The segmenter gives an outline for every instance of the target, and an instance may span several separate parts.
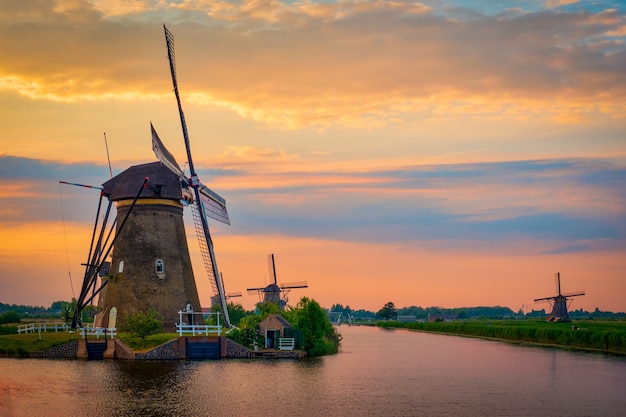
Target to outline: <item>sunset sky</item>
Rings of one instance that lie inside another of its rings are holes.
[[[274,252],[279,283],[307,280],[310,288],[289,293],[291,305],[306,294],[327,308],[336,303],[376,311],[390,300],[398,307],[415,305],[425,307],[507,306],[514,310],[550,308],[532,299],[556,295],[554,273],[561,272],[563,292],[586,291],[586,296],[575,298],[570,309],[626,311],[626,2],[615,0],[580,1],[572,0],[295,1],[143,0],[0,0],[0,303],[44,305],[78,296],[98,199],[96,190],[58,184],[67,181],[99,186],[109,178],[105,132],[114,176],[134,164],[156,161],[151,148],[150,121],[181,166],[187,160],[168,66],[163,24],[175,35],[178,81],[199,179],[226,198],[232,226],[211,222],[217,260],[228,291],[244,291],[240,302],[249,310],[259,297],[245,294],[245,288],[268,284],[267,255]],[[208,306],[210,291],[193,230],[188,231],[201,300]]]

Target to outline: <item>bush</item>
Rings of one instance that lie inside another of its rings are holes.
[[[146,337],[162,332],[162,323],[159,318],[157,313],[153,308],[145,312],[138,312],[134,314],[126,314],[125,319],[126,323],[123,330],[130,332],[135,337],[140,338],[144,347]]]
[[[17,326],[5,325],[0,325],[0,335],[13,334],[17,334]]]
[[[21,319],[19,314],[13,311],[10,311],[0,314],[0,324],[13,324],[20,323]]]
[[[315,300],[303,297],[297,305],[285,314],[287,320],[296,328],[301,330],[303,339],[302,346],[303,350],[310,356],[320,356],[330,354],[337,353],[341,337],[332,325],[325,312]]]

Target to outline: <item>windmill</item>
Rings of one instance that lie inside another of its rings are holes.
[[[225,294],[225,298],[227,301],[233,298],[242,297],[242,292],[240,291],[236,291],[234,292],[226,292]],[[224,290],[225,292],[225,287],[223,277],[223,276],[220,272],[221,284],[222,282],[222,287]]]
[[[95,232],[99,223],[97,214],[84,281],[74,321],[78,324],[80,311],[99,293],[99,306],[102,312],[98,325],[108,327],[108,311],[115,307],[123,321],[124,315],[153,308],[159,313],[167,331],[173,329],[180,310],[190,303],[196,307],[200,307],[183,221],[183,206],[190,205],[202,256],[214,294],[212,300],[217,302],[222,312],[225,325],[230,327],[223,282],[220,278],[208,224],[208,217],[230,225],[224,199],[199,181],[192,159],[188,134],[177,85],[173,37],[169,30],[164,26],[171,76],[178,107],[191,177],[186,177],[173,156],[165,147],[151,123],[153,150],[159,162],[132,166],[103,184],[101,198],[108,197],[109,205],[99,233]],[[98,284],[98,276],[111,249],[113,253],[111,272]],[[117,216],[107,233],[109,213],[112,202],[117,205]],[[115,227],[115,238],[110,239]]]
[[[291,283],[279,284],[277,282],[277,278],[275,266],[274,254],[270,254],[268,257],[268,266],[270,277],[274,281],[265,287],[249,288],[247,290],[248,294],[253,294],[258,293],[260,298],[262,297],[262,302],[267,303],[277,304],[282,311],[284,309],[288,301],[287,295],[292,289],[303,288],[308,288],[307,282],[305,281]]]
[[[571,297],[586,295],[584,291],[580,291],[571,293],[563,294],[561,292],[560,277],[560,273],[556,272],[555,276],[557,291],[557,295],[555,296],[540,298],[533,300],[536,302],[547,301],[552,304],[552,313],[547,317],[546,321],[569,321],[568,306],[568,300],[571,304]]]

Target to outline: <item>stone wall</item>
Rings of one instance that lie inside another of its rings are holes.
[[[77,354],[78,346],[78,340],[74,340],[69,342],[62,345],[55,346],[46,350],[42,351],[31,352],[30,355],[31,358],[76,358]]]
[[[129,347],[119,339],[115,339],[115,350],[114,357],[115,359],[130,360],[135,360],[135,354],[130,347]]]
[[[173,340],[165,343],[147,352],[135,353],[135,359],[140,360],[176,360],[180,359],[180,353],[178,339]]]
[[[109,340],[108,342],[115,345],[115,350],[113,358],[123,360],[176,360],[185,359],[186,354],[185,347],[185,338],[177,338],[146,352],[134,352],[119,339]],[[44,351],[39,351],[30,353],[30,358],[77,358],[78,346],[82,339],[72,341],[65,344],[53,347]],[[255,352],[225,337],[221,337],[221,354],[222,358],[250,358],[259,357],[260,352],[255,355]],[[280,357],[300,357],[302,353],[295,352],[280,352]],[[210,341],[215,338],[201,337],[198,341]]]
[[[249,349],[228,338],[224,337],[226,341],[226,351],[225,358],[252,358],[252,351]],[[224,353],[223,356],[224,358]]]

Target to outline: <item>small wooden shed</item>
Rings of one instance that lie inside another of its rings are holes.
[[[286,337],[285,329],[291,329],[292,327],[290,323],[286,321],[283,317],[277,314],[272,314],[259,323],[259,333],[265,337],[265,348],[273,349],[278,348],[278,342],[280,338]]]

